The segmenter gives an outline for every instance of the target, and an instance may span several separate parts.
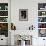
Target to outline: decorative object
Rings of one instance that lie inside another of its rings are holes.
[[[5,6],[5,10],[8,10],[8,6]]]
[[[29,30],[34,30],[35,27],[32,25],[30,27],[29,25]]]
[[[0,9],[1,11],[1,7],[0,5]]]
[[[39,29],[39,37],[46,37],[46,29]]]
[[[28,44],[28,45],[32,45],[32,36],[28,35],[19,35],[22,40],[25,41],[26,46]],[[28,42],[29,42],[30,43],[28,43]],[[26,43],[27,43],[27,44],[26,45]]]
[[[28,9],[19,9],[19,20],[22,21],[28,21]]]
[[[0,10],[8,10],[8,3],[0,3]]]
[[[0,22],[8,22],[8,19],[7,21],[8,17],[0,17]]]
[[[46,22],[46,17],[38,17],[38,22]]]
[[[0,16],[8,16],[8,11],[0,11]]]
[[[38,23],[38,28],[46,28],[46,23]]]
[[[38,32],[39,36],[40,37],[46,37],[46,3],[38,3],[38,30],[39,34]]]
[[[16,30],[16,26],[12,23],[11,24],[11,30]]]
[[[5,37],[8,37],[8,23],[0,23],[0,35],[5,35]]]
[[[38,11],[38,16],[46,16],[46,11]]]
[[[38,10],[45,10],[46,8],[46,3],[38,3]]]
[[[15,42],[16,44],[14,45],[19,46],[28,46],[32,45],[32,36],[30,35],[22,35],[16,34],[15,37]]]
[[[21,46],[25,46],[25,41],[23,40],[21,40]]]
[[[42,15],[45,15],[45,12],[42,12]]]

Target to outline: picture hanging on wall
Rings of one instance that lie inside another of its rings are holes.
[[[19,21],[28,21],[28,9],[19,9]]]

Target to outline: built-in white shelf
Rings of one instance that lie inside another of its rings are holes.
[[[9,11],[7,10],[0,10],[1,11]]]
[[[46,11],[46,10],[37,10],[40,11]]]
[[[40,23],[46,23],[46,22],[37,22]]]
[[[40,29],[46,29],[46,28],[37,28]]]
[[[0,16],[1,17],[9,17],[7,16]]]
[[[9,23],[7,22],[0,22],[1,23]]]
[[[41,15],[43,16],[37,16],[40,17],[46,17],[46,15]]]

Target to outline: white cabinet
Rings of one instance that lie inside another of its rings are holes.
[[[0,45],[8,45],[8,37],[5,37],[5,35],[0,35]]]
[[[46,38],[42,37],[38,38],[38,46],[46,46]]]

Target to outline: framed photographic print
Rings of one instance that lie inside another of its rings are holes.
[[[19,21],[28,21],[28,9],[19,9]]]

